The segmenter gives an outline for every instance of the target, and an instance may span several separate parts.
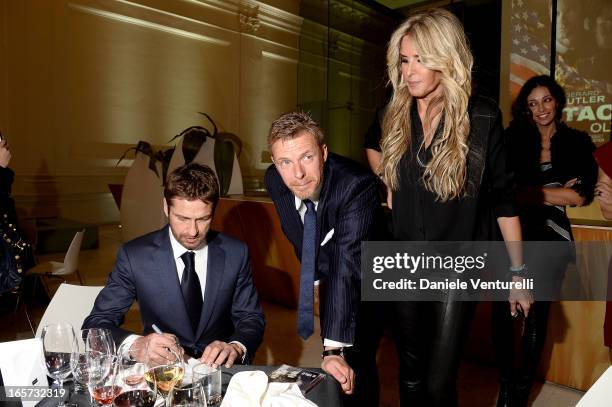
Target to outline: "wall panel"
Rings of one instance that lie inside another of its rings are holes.
[[[24,216],[59,216],[96,223],[118,222],[118,214],[107,187],[108,183],[120,183],[126,172],[129,160],[116,167],[115,162],[127,148],[142,139],[160,147],[188,126],[209,124],[197,111],[209,113],[222,130],[237,134],[244,141],[245,153],[240,159],[246,183],[261,176],[265,137],[271,120],[282,112],[292,109],[297,104],[297,48],[302,19],[297,16],[298,0],[276,0],[268,2],[239,0],[26,0],[22,1],[0,0],[2,21],[0,49],[3,57],[0,72],[0,128],[10,141],[14,156],[11,166],[17,174],[13,193]]]

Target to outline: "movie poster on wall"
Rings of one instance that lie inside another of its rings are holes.
[[[532,76],[550,73],[551,57],[551,41],[555,40],[555,78],[566,90],[567,102],[563,118],[569,126],[588,132],[597,146],[610,140],[610,129],[612,97],[612,0],[557,0],[556,33],[552,34],[552,0],[512,0],[511,26],[510,75],[509,87],[511,100],[514,100],[524,82]]]
[[[511,100],[514,101],[525,81],[534,76],[550,73],[551,13],[546,1],[538,0],[512,0],[511,18],[510,79],[509,88]]]
[[[611,64],[612,46],[612,2],[608,0],[585,0],[581,1],[565,0],[557,0],[556,58],[555,77],[566,91],[567,103],[564,113],[564,119],[569,126],[588,132],[597,146],[610,141],[610,130],[612,99],[612,68]]]

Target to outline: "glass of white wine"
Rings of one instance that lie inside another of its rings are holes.
[[[145,359],[145,379],[153,389],[153,383],[158,393],[167,401],[170,392],[176,386],[180,386],[182,382],[184,374],[184,364],[182,354],[166,347],[166,351],[163,357],[148,350]]]

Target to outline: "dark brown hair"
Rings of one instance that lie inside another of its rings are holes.
[[[555,79],[547,75],[538,75],[540,76],[535,76],[526,81],[520,90],[518,95],[512,106],[512,117],[516,120],[526,120],[533,123],[532,114],[528,106],[528,95],[537,87],[544,87],[548,89],[551,95],[556,100],[556,112],[555,119],[557,123],[560,123],[566,103],[566,97],[564,89],[558,84]]]
[[[308,113],[303,112],[292,112],[286,113],[281,116],[272,123],[267,140],[268,144],[268,148],[271,148],[272,144],[279,140],[288,140],[292,139],[302,132],[305,131],[313,135],[318,144],[321,145],[325,143],[323,132],[319,126]]]
[[[200,200],[206,203],[211,203],[215,208],[219,198],[219,186],[215,172],[208,166],[196,163],[190,163],[177,168],[169,175],[164,190],[164,196],[168,205],[172,204],[171,199],[177,197],[189,200]]]

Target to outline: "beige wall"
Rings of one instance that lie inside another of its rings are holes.
[[[268,165],[261,162],[269,123],[280,113],[294,108],[297,101],[297,65],[299,36],[302,20],[298,16],[299,0],[240,1],[236,0],[0,0],[0,128],[9,141],[14,155],[11,165],[17,174],[13,195],[25,216],[58,216],[93,223],[118,221],[118,212],[107,187],[107,183],[121,183],[130,160],[115,168],[116,161],[126,149],[141,140],[160,146],[187,126],[208,124],[195,112],[202,111],[211,115],[223,130],[235,133],[244,141],[244,151],[240,159],[246,186],[257,187],[262,170]]]

